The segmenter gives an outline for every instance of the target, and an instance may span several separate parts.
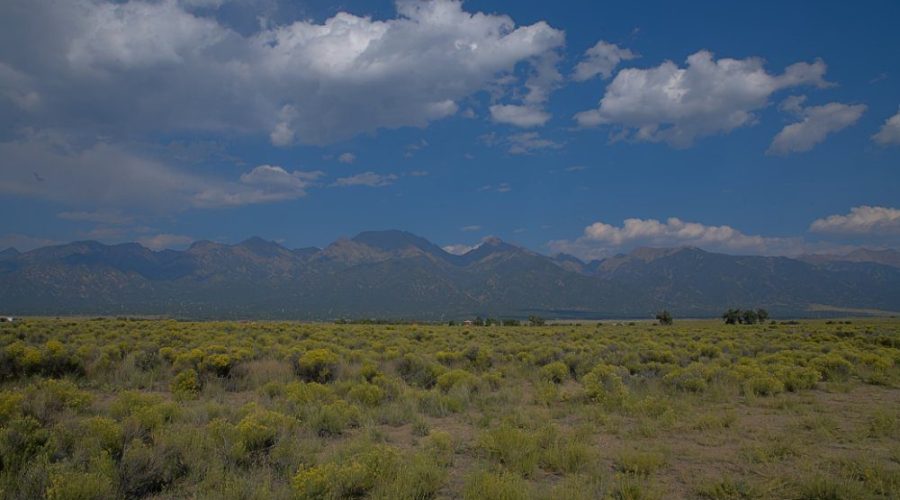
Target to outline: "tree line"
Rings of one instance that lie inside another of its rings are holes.
[[[497,319],[488,317],[484,318],[479,316],[472,320],[472,326],[491,326],[495,325],[504,326],[523,326],[523,321],[516,319]],[[530,315],[527,320],[526,324],[530,326],[542,326],[546,324],[545,319],[539,316],[534,315]],[[455,326],[458,322],[450,320],[449,326]],[[460,323],[465,325],[465,322]]]
[[[726,324],[750,324],[763,323],[769,319],[769,315],[767,311],[761,308],[755,309],[744,309],[731,308],[722,314],[722,318]]]

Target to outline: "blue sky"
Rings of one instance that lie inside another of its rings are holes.
[[[461,252],[491,234],[545,253],[567,252],[595,259],[640,246],[692,245],[730,253],[783,254],[847,251],[856,246],[895,247],[900,243],[900,57],[900,3],[792,2],[690,2],[528,2],[452,1],[278,2],[274,0],[197,0],[141,2],[13,0],[0,6],[0,245],[27,248],[69,240],[139,241],[152,248],[181,247],[201,238],[234,243],[254,234],[292,247],[321,246],[364,230],[399,227]]]

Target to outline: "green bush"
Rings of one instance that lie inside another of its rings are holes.
[[[171,382],[170,389],[174,396],[179,399],[192,399],[197,397],[201,389],[201,383],[197,372],[193,369],[187,369],[180,372]]]
[[[4,470],[19,471],[29,460],[42,451],[50,436],[49,432],[41,426],[40,422],[28,416],[13,420],[0,430],[0,459]]]
[[[374,407],[379,405],[385,399],[386,393],[382,388],[369,382],[365,382],[361,383],[355,384],[348,390],[348,396],[350,399],[367,406]]]
[[[547,381],[558,384],[569,378],[570,371],[568,366],[564,363],[560,361],[556,361],[543,366],[540,371],[540,375],[541,379]]]
[[[188,472],[180,450],[166,443],[148,445],[138,440],[134,440],[126,446],[119,466],[121,489],[125,496],[131,498],[136,498],[158,493]]]
[[[618,456],[615,461],[616,468],[623,473],[635,475],[646,476],[655,472],[664,466],[666,462],[665,457],[662,453],[650,451],[629,450],[621,452]]]
[[[322,383],[326,383],[332,381],[336,377],[339,361],[338,355],[327,349],[314,349],[306,352],[294,360],[294,365],[295,373],[305,381]]]
[[[606,364],[599,364],[583,377],[582,382],[589,397],[598,402],[609,404],[620,404],[628,392],[620,375],[620,369],[614,366]]]
[[[20,415],[22,411],[22,405],[24,398],[23,394],[7,391],[2,391],[0,394],[0,426],[5,425],[10,420]]]
[[[707,369],[705,365],[701,363],[693,363],[683,368],[677,368],[666,374],[663,378],[663,381],[679,390],[687,392],[702,392],[707,388],[708,380]]]
[[[215,354],[203,358],[202,367],[204,371],[209,372],[219,377],[225,377],[229,376],[234,366],[234,361],[230,356],[223,354]]]
[[[431,363],[418,356],[407,354],[400,359],[397,364],[397,370],[402,379],[408,384],[427,389],[434,387],[437,382],[437,378],[443,371],[443,367],[434,363]]]
[[[292,419],[278,412],[265,410],[261,410],[252,413],[243,418],[236,426],[238,445],[244,454],[254,455],[264,452],[276,444],[278,436],[287,430],[292,426]]]
[[[792,366],[779,366],[775,368],[775,372],[787,391],[794,392],[815,388],[818,382],[821,378],[819,371],[812,367]]]
[[[504,471],[495,473],[487,472],[474,472],[466,479],[463,497],[467,500],[520,500],[529,497],[529,486],[521,477]]]
[[[384,446],[376,446],[348,457],[340,457],[333,461],[300,470],[292,480],[293,489],[299,499],[326,499],[359,498],[365,496],[379,485],[379,481],[388,481],[394,478],[400,458],[399,453],[392,448]]]
[[[82,421],[80,426],[81,428],[80,436],[83,444],[96,448],[108,454],[109,456],[117,458],[121,456],[124,436],[122,428],[116,421],[108,417],[94,416]]]
[[[86,409],[93,399],[90,393],[79,389],[73,382],[66,380],[44,379],[26,388],[23,403],[24,411],[43,422],[47,422],[63,411],[70,410],[80,411]]]
[[[470,390],[477,388],[478,382],[478,378],[469,372],[461,369],[453,369],[438,376],[436,383],[437,386],[441,391],[446,392],[455,387],[464,387]]]
[[[329,404],[325,404],[314,409],[309,418],[309,423],[312,429],[322,436],[328,436],[341,435],[348,427],[355,427],[359,425],[361,416],[359,409],[343,400],[338,400]]]
[[[334,390],[329,386],[315,382],[294,382],[284,386],[284,398],[298,407],[302,407],[314,403],[326,402],[332,400],[334,396]]]
[[[824,355],[811,359],[811,365],[822,374],[822,380],[830,381],[846,379],[851,373],[853,368],[852,364],[841,356],[834,353]]]
[[[46,493],[46,499],[51,500],[107,500],[116,496],[116,489],[115,484],[111,478],[102,474],[91,472],[73,472],[58,472],[50,476],[50,485]]]
[[[487,430],[479,436],[476,446],[485,457],[504,465],[511,470],[528,477],[534,473],[540,459],[540,445],[534,432],[513,427],[508,424],[501,424],[500,426]]]

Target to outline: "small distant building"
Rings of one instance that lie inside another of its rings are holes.
[[[8,322],[10,323],[15,321],[15,318],[11,316],[0,316],[0,323]]]
[[[462,323],[463,326],[472,326],[474,325],[474,321],[470,320],[464,320]]]

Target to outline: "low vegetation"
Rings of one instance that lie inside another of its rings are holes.
[[[900,322],[893,320],[762,322],[760,311],[734,313],[734,326],[715,321],[672,320],[664,310],[658,323],[547,325],[535,316],[524,325],[463,326],[145,321],[118,319],[29,319],[0,325],[0,497],[69,499],[144,498],[482,498],[900,498]]]

